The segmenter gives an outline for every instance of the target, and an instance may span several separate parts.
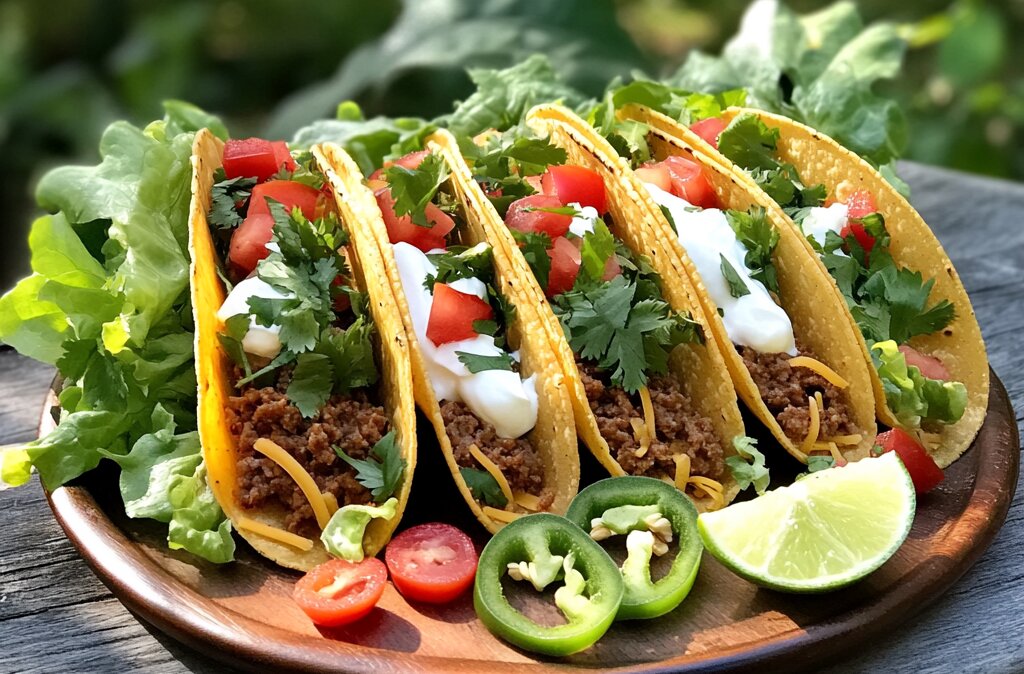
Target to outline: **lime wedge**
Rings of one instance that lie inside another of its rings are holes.
[[[813,473],[789,486],[771,491],[757,498],[698,516],[698,530],[709,552],[732,571],[758,585],[788,592],[823,592],[849,585],[875,570],[894,554],[908,534],[913,521],[916,503],[913,482],[894,451],[877,458],[867,458],[840,468],[833,468]]]

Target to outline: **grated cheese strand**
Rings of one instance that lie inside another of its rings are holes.
[[[710,478],[702,476],[692,476],[688,482],[702,491],[713,500],[713,507],[716,509],[725,505],[724,488],[722,484]]]
[[[634,417],[629,420],[633,430],[634,437],[640,445],[634,452],[634,455],[639,458],[643,457],[649,449],[649,446],[647,430],[642,419]]]
[[[297,484],[309,502],[318,524],[321,529],[325,528],[330,518],[329,507],[311,475],[287,451],[269,439],[261,438],[255,441],[254,449],[280,465]]]
[[[475,443],[469,446],[469,452],[473,457],[496,481],[507,501],[507,507],[511,507],[515,503],[515,498],[508,481],[494,462],[489,459]]]
[[[828,449],[832,456],[835,465],[841,465],[846,463],[845,458],[840,451],[837,445],[833,441],[828,443]]]
[[[516,492],[514,500],[515,504],[527,510],[535,512],[540,511],[540,500],[537,496],[524,492]]]
[[[791,367],[803,367],[811,370],[818,374],[838,388],[843,389],[849,387],[849,382],[836,372],[823,363],[807,356],[797,356],[787,360]]]
[[[842,435],[829,438],[823,438],[819,441],[822,443],[827,443],[831,442],[841,446],[856,445],[860,443],[863,438],[863,434],[849,434],[847,435]],[[823,449],[827,447],[820,447]]]
[[[508,523],[513,521],[522,515],[521,514],[488,506],[483,506],[482,509],[485,515],[497,521]]]
[[[804,455],[808,454],[817,438],[820,428],[820,419],[816,399],[815,397],[808,397],[808,403],[809,407],[810,421],[807,435],[800,445],[799,449]]]
[[[333,493],[329,492],[322,492],[322,496],[327,507],[328,511],[331,516],[339,509],[339,505],[337,499]]]
[[[676,466],[674,480],[674,484],[676,488],[685,493],[686,486],[690,479],[691,460],[688,454],[678,454],[672,457]]]
[[[314,544],[312,540],[272,526],[262,522],[246,517],[242,517],[234,522],[236,528],[254,533],[298,549],[302,551],[308,551],[312,549]]]
[[[648,447],[656,441],[656,423],[653,403],[647,386],[644,386],[639,389],[639,395],[641,400],[647,434]]]

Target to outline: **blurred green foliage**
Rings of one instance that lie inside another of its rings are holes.
[[[714,54],[735,30],[746,0],[543,0],[392,0],[283,3],[276,0],[178,0],[172,3],[137,0],[63,0],[57,4],[27,0],[0,0],[0,143],[5,161],[0,168],[0,190],[7,208],[3,232],[20,240],[34,208],[29,190],[43,170],[56,163],[95,161],[97,139],[109,120],[123,117],[140,124],[159,115],[161,99],[182,98],[224,115],[236,136],[260,133],[283,138],[312,119],[332,114],[339,99],[356,98],[368,113],[437,115],[472,90],[464,67],[505,67],[536,51],[546,53],[572,84],[590,94],[598,94],[609,78],[638,68],[656,76],[671,73],[694,47]],[[1018,1],[925,0],[912,3],[867,0],[857,3],[866,19],[897,21],[911,45],[903,75],[884,89],[900,101],[909,116],[909,159],[1024,180],[1024,41],[1015,38],[1024,27],[1024,3]],[[22,246],[5,246],[0,289],[26,271]],[[794,0],[787,4],[797,11],[811,11],[829,3]]]

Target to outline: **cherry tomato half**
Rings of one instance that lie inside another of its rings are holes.
[[[869,234],[861,223],[855,221],[878,211],[874,199],[870,192],[863,190],[859,190],[852,193],[846,200],[849,221],[839,233],[844,238],[852,233],[860,246],[864,249],[866,253],[870,253],[875,243],[875,238]]]
[[[607,210],[607,202],[605,186],[601,177],[598,173],[581,166],[571,165],[551,165],[542,177],[542,189],[544,194],[557,197],[561,204],[566,205],[576,203],[583,207],[589,206],[595,208],[602,216]]]
[[[357,563],[333,559],[312,569],[296,583],[293,592],[293,599],[315,624],[332,627],[348,624],[362,618],[372,610],[382,595],[387,581],[387,572],[384,562],[372,557]]]
[[[265,245],[271,241],[274,222],[273,217],[267,213],[249,214],[233,233],[230,242],[228,258],[233,272],[236,278],[245,278],[254,270],[260,260],[266,258],[269,252]]]
[[[437,248],[445,248],[445,238],[455,225],[454,220],[433,203],[427,204],[425,211],[426,220],[434,226],[430,227],[419,226],[412,221],[411,215],[397,216],[394,209],[394,201],[389,186],[376,191],[375,196],[386,226],[391,243],[406,242],[425,252]]]
[[[933,356],[926,355],[907,345],[901,345],[898,350],[904,355],[907,365],[917,367],[923,376],[931,379],[943,381],[949,381],[951,377],[949,372],[940,359]]]
[[[727,122],[719,117],[710,117],[692,124],[689,128],[704,140],[717,149],[718,145],[718,138],[721,133],[727,126]]]
[[[669,171],[673,187],[672,191],[675,195],[684,199],[692,205],[702,208],[717,208],[719,203],[716,193],[704,174],[702,166],[697,162],[681,156],[672,155],[666,158],[663,163]]]
[[[914,484],[916,493],[921,494],[928,492],[941,482],[944,478],[943,472],[923,447],[910,435],[901,429],[895,428],[876,436],[876,444],[881,446],[884,452],[895,451],[898,455],[907,469]]]
[[[458,291],[446,284],[436,283],[434,287],[433,299],[426,330],[427,337],[438,347],[446,343],[472,338],[478,334],[473,328],[473,321],[493,319],[493,310],[487,302],[474,295]]]
[[[272,180],[253,187],[247,215],[270,214],[270,209],[267,199],[272,199],[281,203],[287,212],[298,206],[306,218],[312,220],[316,218],[318,203],[322,194],[319,190],[309,185],[289,180]]]
[[[451,525],[442,523],[429,523],[410,528],[392,539],[386,548],[385,560],[393,582],[400,593],[408,599],[431,603],[446,603],[455,599],[471,586],[474,580],[478,558],[471,539],[459,529]]]
[[[547,195],[531,195],[517,200],[511,203],[505,217],[505,222],[508,227],[522,232],[543,232],[553,239],[563,236],[568,232],[572,220],[572,216],[536,209],[557,209],[565,206],[558,197]]]
[[[547,297],[553,297],[572,289],[578,275],[581,263],[581,254],[579,249],[565,237],[561,236],[554,239],[552,246],[548,248],[547,253],[551,261],[546,292]]]

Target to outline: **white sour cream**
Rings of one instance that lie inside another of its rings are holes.
[[[488,356],[496,356],[505,353],[495,345],[493,336],[477,335],[473,338],[436,346],[426,335],[433,297],[423,284],[427,275],[436,273],[437,269],[422,251],[401,241],[392,246],[417,340],[437,399],[465,402],[474,414],[495,427],[497,435],[504,438],[517,438],[531,430],[537,422],[538,400],[535,375],[523,380],[518,373],[502,370],[486,370],[473,375],[458,358],[456,351]],[[463,279],[450,284],[454,289],[484,298],[486,290],[484,284],[476,279]],[[430,253],[444,252],[439,248]]]
[[[825,244],[827,233],[831,231],[839,234],[848,221],[848,205],[841,203],[835,203],[827,207],[812,207],[801,223],[800,226],[806,238],[812,240],[820,246]],[[837,255],[848,256],[840,248],[833,252]]]
[[[583,238],[585,234],[593,232],[596,222],[600,216],[595,208],[590,206],[582,207],[579,203],[573,202],[567,205],[576,209],[577,212],[569,226],[569,231],[578,237]]]
[[[776,304],[763,284],[752,278],[744,260],[747,250],[738,240],[724,213],[717,209],[695,210],[691,204],[649,183],[644,184],[656,202],[669,210],[678,230],[678,239],[696,267],[711,298],[723,314],[722,319],[730,339],[737,344],[750,347],[762,353],[784,352],[794,356],[797,354],[792,324],[784,310]],[[721,269],[721,256],[729,262],[750,292],[739,298],[733,297]]]
[[[225,321],[238,314],[250,314],[248,300],[252,297],[271,299],[286,299],[288,296],[279,292],[256,276],[252,276],[234,286],[217,313],[219,320]],[[250,317],[250,327],[242,342],[242,348],[248,354],[272,359],[280,353],[282,347],[279,337],[280,327],[275,325],[268,327],[258,324],[254,317]]]

